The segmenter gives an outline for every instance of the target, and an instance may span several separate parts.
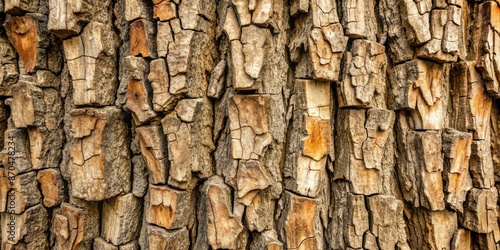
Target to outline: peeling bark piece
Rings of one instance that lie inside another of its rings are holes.
[[[168,114],[162,119],[163,132],[167,136],[168,142],[168,156],[170,164],[168,184],[181,189],[192,189],[198,178],[207,178],[213,175],[211,152],[215,149],[212,139],[212,128],[213,124],[212,115],[212,107],[208,99],[199,99],[200,109],[193,121],[188,123],[182,121],[177,115],[175,111]],[[186,152],[194,152],[191,154],[186,154]],[[197,175],[192,175],[194,171]]]
[[[359,38],[366,37],[366,32],[365,30],[367,27],[365,23],[365,8],[369,7],[364,5],[368,4],[368,1],[360,0],[346,0],[342,2],[343,24],[344,28],[345,26],[345,31],[346,35],[352,38]]]
[[[270,34],[269,29],[259,28],[251,24],[250,26],[242,28],[241,39],[242,46],[242,50],[244,57],[244,67],[245,73],[253,79],[257,79],[263,66],[265,55],[266,57],[266,50],[265,46],[267,45]],[[260,0],[263,1],[272,1],[270,0]]]
[[[250,77],[245,70],[245,56],[243,52],[243,46],[239,40],[235,40],[231,42],[231,58],[232,60],[230,65],[233,66],[229,69],[232,71],[233,79],[234,86],[236,90],[255,90],[259,88],[260,84]]]
[[[149,13],[150,9],[149,9],[147,4],[146,1],[140,0],[125,0],[125,19],[130,22],[135,20],[138,19],[143,18],[147,19],[150,15]]]
[[[6,213],[2,213],[1,217],[2,239],[2,249],[49,249],[48,229],[49,221],[49,216],[45,208],[41,204],[28,208],[22,215],[17,215]]]
[[[380,170],[382,169],[382,162],[384,155],[384,148],[389,136],[389,134],[392,129],[395,119],[395,113],[389,110],[379,109],[369,109],[366,113],[367,118],[365,125],[367,137],[362,146],[363,158],[364,163],[366,168],[374,168]]]
[[[126,76],[130,79],[142,81],[146,82],[146,78],[148,73],[148,63],[144,58],[131,56],[126,56],[123,61],[126,67],[127,73],[126,71]]]
[[[339,23],[339,19],[337,15],[337,7],[336,2],[332,1],[312,0],[311,3],[311,12],[313,19],[313,27],[322,27],[327,26],[334,23]]]
[[[399,113],[398,115],[396,131],[397,138],[396,142],[397,154],[397,161],[398,167],[396,168],[398,176],[398,182],[401,183],[401,190],[403,198],[407,201],[411,203],[415,207],[420,207],[419,192],[417,182],[417,177],[415,174],[415,164],[409,163],[415,161],[412,156],[414,155],[409,148],[413,147],[413,140],[408,140],[409,125],[405,115],[403,113]],[[413,135],[410,139],[415,137]]]
[[[402,190],[403,197],[415,207],[423,206],[434,211],[444,209],[444,198],[442,178],[441,172],[443,164],[441,156],[441,137],[437,131],[428,131],[424,132],[408,131],[408,125],[403,116],[400,115],[398,125],[398,169],[399,182],[403,183]]]
[[[474,188],[468,193],[466,202],[464,207],[465,211],[460,217],[460,221],[462,225],[466,228],[475,232],[482,233],[489,233],[498,228],[497,213],[497,205],[498,193],[496,188],[494,187],[488,189],[482,189]]]
[[[143,155],[147,162],[148,169],[149,169],[153,184],[167,184],[168,168],[168,163],[166,148],[166,140],[162,132],[161,126],[144,126],[136,128],[136,132],[138,133],[140,141],[142,155]]]
[[[260,24],[263,25],[267,24],[273,13],[273,0],[256,0],[256,3],[255,8],[252,13],[252,22],[256,24]]]
[[[309,117],[320,118],[324,120],[330,120],[331,116],[331,93],[330,86],[329,82],[308,80],[296,79],[295,82],[295,89],[298,105],[296,106],[306,112]]]
[[[443,74],[447,74],[442,65],[420,60],[414,60],[395,66],[392,71],[392,92],[394,101],[395,109],[411,109],[411,114],[415,129],[441,129],[444,125],[445,108],[442,91],[442,84]]]
[[[187,0],[185,1],[181,1],[178,11],[179,18],[182,25],[182,29],[187,30],[195,30],[199,31],[204,29],[205,22],[208,20],[214,20],[212,19],[215,15],[215,2],[211,1]]]
[[[140,125],[141,124],[150,121],[155,118],[156,114],[153,110],[151,101],[150,100],[151,93],[149,83],[147,80],[148,63],[142,58],[140,57],[126,56],[124,62],[128,70],[124,77],[121,81],[127,84],[126,96],[122,97],[127,100],[121,101],[125,103],[125,108],[132,111],[132,115],[136,124]]]
[[[54,215],[52,225],[51,231],[54,232],[56,241],[55,244],[55,249],[60,250],[64,250],[68,249],[72,250],[83,249],[90,249],[92,244],[93,239],[97,237],[99,233],[99,219],[98,217],[99,213],[96,205],[92,205],[87,208],[79,208],[67,203],[63,203],[60,210]]]
[[[117,196],[105,201],[103,207],[102,217],[101,236],[109,242],[115,245],[121,245],[134,240],[139,235],[140,229],[141,209],[142,205],[140,200],[130,193],[122,196]]]
[[[376,90],[383,89],[386,81],[386,59],[384,46],[378,43],[365,40],[355,40],[352,45],[351,51],[346,53],[347,66],[345,68],[345,72],[343,72],[343,79],[340,83],[339,88],[339,107],[357,107],[368,108],[372,106],[371,103]]]
[[[255,159],[254,157],[262,157],[264,152],[263,151],[271,142],[272,137],[269,133],[268,118],[269,96],[263,95],[236,95],[231,98],[228,105],[229,117],[229,122],[231,131],[232,145],[232,153],[233,159],[240,159],[244,160]]]
[[[294,162],[296,166],[295,171],[291,173],[285,172],[285,176],[290,179],[285,179],[285,185],[288,189],[293,190],[303,195],[311,197],[316,197],[320,191],[325,178],[327,175],[325,167],[326,167],[326,156],[319,161],[315,161],[315,160],[300,154]]]
[[[336,145],[351,145],[348,147],[341,147],[336,153],[335,167],[334,171],[335,179],[345,179],[349,180],[352,186],[352,192],[356,194],[362,194],[367,195],[379,193],[380,175],[385,144],[394,123],[395,117],[393,111],[378,109],[371,109],[366,112],[365,110],[340,110],[338,117],[339,131],[346,131],[337,138]]]
[[[239,26],[238,20],[234,11],[233,8],[229,7],[230,8],[227,8],[223,26],[223,30],[230,41],[241,39],[240,38],[241,33],[240,28],[240,24]]]
[[[400,246],[402,245],[406,245],[406,234],[402,231],[405,226],[405,222],[403,219],[403,203],[393,196],[387,195],[375,195],[367,198],[368,211],[370,212],[369,220],[371,232],[376,238],[380,249],[405,249]]]
[[[173,112],[166,116],[162,121],[164,133],[167,135],[168,141],[168,148],[169,152],[168,155],[170,162],[169,178],[171,183],[179,183],[177,185],[187,187],[192,178],[192,157],[185,152],[189,152],[192,140],[190,126],[180,121],[175,112]]]
[[[248,196],[253,197],[255,195],[253,191],[263,190],[272,184],[272,180],[270,175],[267,170],[259,161],[251,160],[240,160],[238,164],[238,169],[236,178],[237,194],[238,199],[244,199]],[[241,202],[244,204],[247,202]]]
[[[272,230],[268,230],[261,233],[256,237],[254,239],[250,245],[250,250],[258,250],[262,249],[269,250],[281,250],[283,249],[283,245],[279,240],[276,231]]]
[[[280,223],[281,237],[284,238],[286,249],[312,250],[323,249],[323,231],[319,220],[319,210],[317,200],[303,197],[293,194],[285,190],[284,198],[285,200],[285,206]]]
[[[388,56],[392,59],[393,63],[398,64],[402,62],[407,61],[412,59],[414,55],[414,49],[410,45],[406,36],[406,33],[402,25],[404,17],[402,15],[400,8],[400,1],[390,0],[383,0],[378,4],[382,23],[382,32],[387,31],[387,43],[389,50]],[[385,40],[383,35],[379,42],[383,44]]]
[[[433,211],[445,209],[442,177],[441,173],[443,169],[443,161],[441,157],[441,138],[438,133],[434,131],[419,132],[409,131],[407,137],[407,149],[408,159],[411,159],[403,173],[406,174],[416,176],[415,181],[412,185],[415,185],[414,190],[418,190],[417,197],[414,197],[413,203],[415,207],[423,206]]]
[[[197,235],[196,242],[194,245],[194,249],[204,249],[210,246],[214,249],[236,249],[238,239],[243,233],[244,228],[241,221],[232,212],[231,192],[229,186],[226,185],[221,177],[217,176],[213,176],[205,182],[202,188],[202,192],[200,198],[200,208],[198,211],[198,232],[204,232]]]
[[[91,20],[92,10],[93,6],[91,0],[48,0],[49,7],[48,24],[48,28],[51,33],[57,36],[62,39],[77,35],[80,33],[85,24]]]
[[[41,68],[45,65],[43,61],[45,53],[45,49],[41,47],[44,45],[44,39],[46,39],[46,27],[42,21],[38,20],[36,16],[29,14],[20,17],[14,16],[9,16],[3,25],[6,31],[8,37],[13,46],[16,50],[20,58],[24,64],[25,70],[27,72],[34,72],[35,68]]]
[[[171,249],[186,250],[190,249],[190,242],[189,231],[185,228],[180,229],[171,231],[168,231],[159,227],[149,225],[147,228],[147,234],[149,249]]]
[[[169,44],[174,42],[173,37],[172,29],[171,28],[169,22],[157,22],[156,44],[157,52],[159,57],[163,58],[167,56],[168,52]]]
[[[74,197],[92,201],[103,200],[120,194],[129,192],[131,171],[127,134],[128,129],[124,121],[123,112],[115,107],[106,107],[99,109],[92,108],[82,109],[74,109],[70,112],[72,128],[74,132],[75,143],[71,147],[70,151],[71,159],[71,180],[72,184],[71,195]]]
[[[134,120],[138,123],[136,124],[141,124],[150,121],[156,117],[156,112],[154,112],[151,106],[150,101],[148,90],[146,86],[146,82],[139,80],[133,79],[129,81],[127,92],[127,99],[125,107],[133,112]]]
[[[179,229],[187,227],[190,223],[192,218],[194,218],[194,206],[195,198],[192,191],[180,191],[164,186],[156,186],[150,185],[149,190],[149,205],[146,211],[146,221],[151,224],[157,225],[166,229]]]
[[[493,163],[491,151],[491,145],[490,141],[473,141],[472,144],[471,156],[469,164],[470,171],[472,178],[473,186],[477,188],[483,188],[488,189],[495,185]]]
[[[446,202],[451,208],[460,212],[463,212],[463,202],[465,201],[467,193],[472,187],[472,180],[469,174],[469,170],[468,166],[471,153],[471,148],[472,138],[471,134],[450,129],[446,129],[442,135],[444,158],[444,164],[443,177],[445,184],[444,190],[446,195]]]
[[[415,211],[409,221],[409,246],[419,246],[425,249],[449,249],[455,232],[458,226],[457,217],[456,213],[447,210],[437,211],[420,210]]]
[[[450,74],[450,78],[452,83],[453,93],[452,98],[453,112],[450,118],[455,128],[461,131],[472,131],[474,140],[486,140],[491,130],[490,118],[494,116],[491,115],[492,109],[492,99],[486,91],[483,81],[480,74],[475,68],[475,62],[464,62],[462,63],[457,63]]]
[[[309,56],[312,63],[313,73],[313,78],[317,80],[332,81],[338,81],[340,70],[340,63],[344,49],[345,49],[347,41],[343,36],[343,30],[341,25],[339,23],[319,28],[313,28],[308,38],[308,42]]]
[[[1,199],[0,212],[7,212],[13,214],[21,214],[28,208],[37,204],[41,203],[42,197],[38,189],[38,183],[36,179],[36,172],[31,172],[19,175],[16,175],[12,180],[12,172],[4,171],[3,178],[1,178],[1,182],[0,186],[2,190],[1,193],[5,195],[5,198]]]
[[[58,206],[67,198],[65,185],[59,171],[55,169],[46,169],[38,172],[37,177],[43,197],[43,205],[47,207],[51,207]]]
[[[117,88],[117,84],[116,53],[116,46],[115,42],[117,38],[110,24],[99,23],[94,21],[88,24],[80,35],[63,41],[65,57],[72,80],[73,88],[73,102],[76,106],[91,105],[89,106],[111,105],[115,100],[115,93]]]
[[[14,85],[12,90],[13,98],[11,103],[6,103],[11,106],[12,112],[12,117],[16,128],[25,128],[29,126],[41,126],[45,125],[45,116],[46,106],[44,101],[44,97],[42,89],[37,87],[32,84],[24,82],[19,83]]]
[[[291,142],[289,144],[285,167],[283,171],[286,178],[285,185],[288,189],[298,192],[299,194],[311,197],[316,197],[320,190],[321,183],[326,175],[326,156],[333,152],[333,144],[331,123],[330,90],[330,83],[310,80],[297,80],[295,82],[295,97],[296,102],[293,106],[298,110],[294,112],[292,124]]]
[[[235,176],[226,176],[230,184],[238,190],[238,200],[247,206],[252,200],[258,190],[262,190],[275,183],[271,178],[268,167],[264,165],[263,160],[267,147],[272,141],[272,136],[269,132],[268,121],[269,96],[265,95],[235,95],[229,101],[228,107],[229,117],[229,124],[231,132],[231,139],[232,157],[237,165],[237,170],[235,169]]]
[[[459,52],[459,47],[460,45],[459,38],[464,35],[459,33],[463,31],[459,29],[462,24],[462,9],[458,6],[451,5],[447,7],[447,15],[448,19],[446,24],[444,28],[442,47],[443,52],[453,54]]]
[[[474,44],[477,44],[475,50],[477,50],[477,67],[485,81],[486,89],[491,96],[498,99],[500,96],[500,73],[497,68],[500,63],[499,50],[500,52],[500,44],[498,40],[500,36],[497,31],[500,29],[500,20],[498,20],[498,15],[500,12],[500,7],[497,2],[485,2],[478,5],[477,11],[475,13],[478,17],[474,24],[473,29]]]
[[[449,6],[448,10],[444,9],[433,9],[430,14],[430,23],[431,39],[421,47],[417,49],[417,57],[424,58],[440,62],[452,62],[456,61],[458,57],[459,41],[458,42],[459,36],[463,36],[460,32],[462,31],[459,26],[461,19],[461,9],[454,6]],[[453,22],[453,20],[448,20],[448,16],[453,18],[453,16],[458,16],[458,24]]]
[[[152,83],[151,84],[153,95],[152,102],[154,110],[158,112],[165,111],[171,111],[176,106],[177,97],[169,93],[169,79],[165,61],[164,59],[157,59],[150,62],[150,72],[148,76],[148,80]]]
[[[224,90],[225,84],[226,65],[227,63],[225,60],[221,60],[216,66],[213,70],[210,75],[210,82],[207,91],[207,96],[210,97],[217,99],[221,96]]]
[[[347,216],[347,223],[345,226],[346,236],[346,246],[357,249],[363,247],[363,237],[365,233],[369,228],[369,221],[368,212],[366,209],[364,195],[358,195],[348,194],[348,207],[350,210]]]
[[[159,1],[155,1],[158,3],[154,3],[154,18],[156,18],[160,20],[161,21],[168,21],[177,18],[177,8],[174,2],[173,2],[169,0],[161,0]]]
[[[131,23],[129,28],[130,40],[130,55],[135,56],[139,56],[152,58],[156,58],[156,51],[154,40],[154,34],[153,23],[145,19],[140,19]]]
[[[266,192],[258,192],[255,196],[245,210],[245,218],[248,226],[247,226],[250,231],[254,231],[263,232],[265,235],[265,230],[269,230],[273,228],[274,222],[275,200]]]
[[[403,25],[408,41],[411,45],[416,46],[421,45],[431,39],[431,32],[430,25],[428,21],[432,5],[431,1],[425,0],[418,3],[412,0],[404,0],[401,4],[401,9],[402,15]]]
[[[214,45],[209,35],[202,32],[198,32],[191,30],[175,30],[173,24],[172,27],[175,34],[174,42],[169,43],[168,49],[167,62],[168,70],[170,74],[170,85],[169,90],[171,94],[184,94],[191,98],[200,98],[204,96],[207,90],[208,80],[204,72],[210,72],[212,69],[212,55],[209,48],[212,48]]]
[[[473,82],[469,84],[468,91],[468,105],[470,108],[469,112],[469,116],[467,128],[473,131],[474,139],[484,140],[488,138],[491,128],[490,122],[489,122],[491,115],[492,99],[486,92],[482,83],[478,81],[479,82]]]
[[[184,99],[178,102],[178,103],[175,109],[177,116],[182,120],[180,121],[185,122],[189,123],[194,121],[195,119],[195,115],[199,113],[202,105],[203,103],[203,99],[199,98],[201,99]]]
[[[378,193],[379,191],[380,174],[378,169],[372,168],[365,168],[363,160],[362,145],[367,138],[366,129],[365,131],[364,125],[366,118],[364,110],[339,110],[337,124],[342,127],[337,128],[338,131],[347,131],[336,138],[335,145],[349,145],[349,147],[342,147],[337,150],[336,151],[334,174],[334,179],[345,179],[349,180],[352,186],[352,192],[356,194],[364,194],[366,195]]]

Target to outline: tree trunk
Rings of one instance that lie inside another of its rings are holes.
[[[97,0],[0,0],[0,167],[1,249],[54,250],[223,249],[392,249],[500,249],[499,204],[496,180],[500,184],[500,1],[424,0]]]

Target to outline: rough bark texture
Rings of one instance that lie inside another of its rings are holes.
[[[500,169],[500,0],[149,0],[0,0],[0,250],[49,250],[229,249],[274,250],[282,249],[459,250],[500,249],[499,207]]]

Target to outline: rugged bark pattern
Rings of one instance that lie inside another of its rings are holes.
[[[0,0],[0,175],[0,249],[48,250],[231,249],[271,250],[286,249],[436,249],[500,249],[499,207],[500,165],[500,0],[289,0]]]

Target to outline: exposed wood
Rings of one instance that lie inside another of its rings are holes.
[[[140,230],[141,206],[141,201],[130,193],[125,195],[112,198],[105,202],[103,207],[102,218],[101,237],[115,245],[121,245],[132,241],[137,238]]]
[[[115,98],[114,93],[117,87],[117,78],[116,74],[117,70],[114,66],[116,58],[116,46],[114,42],[116,38],[114,32],[110,32],[111,25],[97,22],[91,22],[83,29],[82,34],[63,41],[65,57],[72,81],[73,89],[73,103],[78,106],[90,105],[93,106],[108,105],[114,102]]]
[[[54,215],[52,225],[52,230],[56,238],[56,249],[68,249],[75,250],[80,248],[89,249],[91,248],[92,240],[98,236],[99,230],[99,217],[98,217],[96,204],[90,204],[85,208],[79,208],[67,203],[63,203],[59,212]]]
[[[187,227],[192,221],[194,214],[194,197],[192,191],[180,191],[164,186],[155,186],[151,185],[149,188],[149,198],[150,196],[149,206],[146,212],[146,219],[149,223],[168,229],[177,229]]]
[[[292,124],[293,131],[290,137],[294,141],[290,141],[289,146],[287,159],[285,167],[283,171],[285,175],[285,184],[288,189],[310,197],[316,197],[320,191],[322,185],[322,181],[326,178],[326,163],[328,155],[333,152],[333,141],[331,131],[331,100],[330,83],[311,80],[297,80],[295,82],[295,106],[299,111],[294,115]]]
[[[358,39],[353,41],[351,51],[346,53],[346,66],[344,69],[343,79],[338,89],[339,97],[339,107],[372,107],[371,103],[375,92],[382,93],[386,82],[386,57],[383,45],[373,42]]]
[[[319,221],[317,200],[298,196],[289,192],[285,192],[285,207],[283,217],[280,223],[281,232],[286,244],[286,249],[322,249],[323,241],[322,232]]]
[[[74,132],[75,143],[70,150],[71,158],[71,178],[72,184],[71,195],[82,199],[93,200],[102,200],[113,197],[118,194],[125,193],[130,190],[130,159],[128,148],[127,131],[123,119],[123,112],[114,107],[108,107],[100,109],[75,109],[71,111],[71,125]],[[118,141],[106,140],[105,138],[122,138]]]
[[[48,28],[51,33],[61,38],[67,38],[79,34],[86,23],[90,21],[94,13],[93,8],[97,8],[94,5],[95,1],[89,0],[48,0],[48,6],[50,10],[48,18]]]
[[[38,172],[37,177],[41,190],[43,197],[43,202],[44,206],[49,207],[57,206],[61,204],[66,198],[66,189],[62,178],[58,170],[54,169],[47,169]]]
[[[40,33],[47,27],[41,27],[41,22],[34,16],[30,15],[26,15],[21,17],[11,17],[5,21],[4,26],[10,41],[16,50],[24,64],[26,72],[33,72],[36,66],[41,66],[42,55],[40,53],[41,39],[46,38]]]
[[[208,105],[208,99],[185,99],[177,104],[175,111],[167,114],[162,120],[163,133],[167,136],[168,152],[168,157],[170,164],[168,184],[181,189],[192,189],[196,181],[197,177],[202,178],[206,178],[213,175],[211,151],[212,152],[214,148],[210,127],[213,123],[212,118],[206,114],[211,113],[211,106]],[[194,156],[185,152],[197,152]],[[195,105],[184,105],[190,103]]]
[[[154,38],[153,27],[153,23],[145,19],[138,19],[130,24],[129,32],[130,36],[130,55],[134,56],[138,56],[140,55],[144,57],[155,57],[156,53],[155,54],[156,49],[154,47],[155,43],[153,42]]]

